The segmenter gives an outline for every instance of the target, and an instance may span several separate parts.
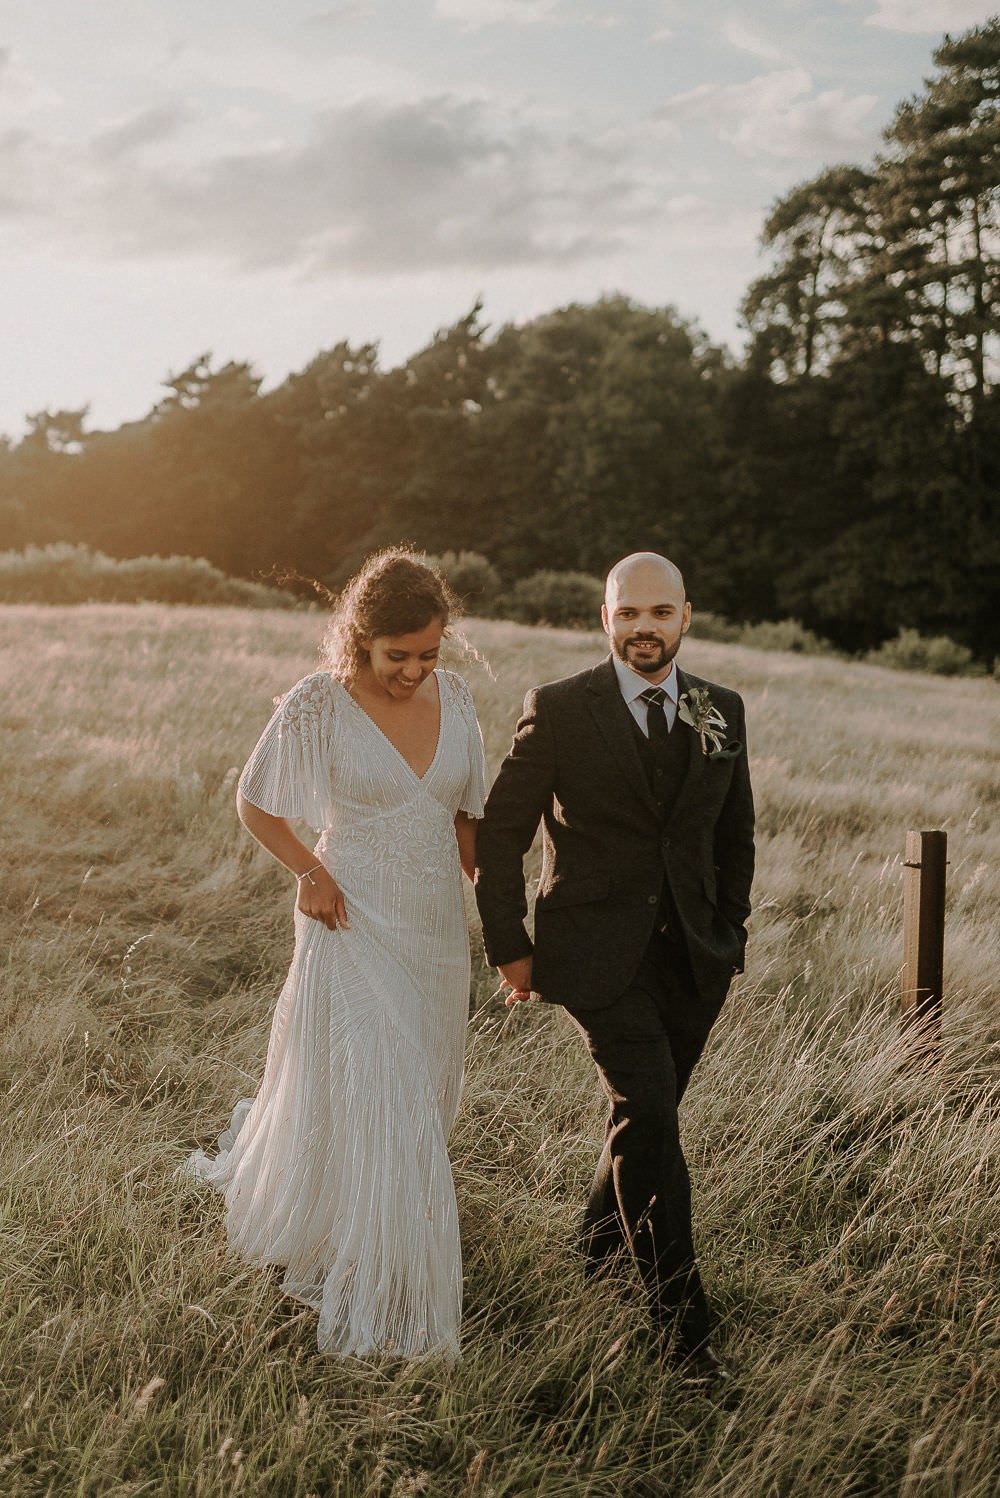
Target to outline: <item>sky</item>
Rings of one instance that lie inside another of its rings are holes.
[[[0,433],[21,436],[26,414],[89,407],[88,427],[106,429],[145,415],[164,394],[162,380],[210,351],[216,364],[246,359],[271,387],[341,340],[379,343],[382,367],[399,364],[481,300],[490,327],[620,292],[647,306],[672,306],[718,341],[740,347],[739,304],[750,281],[765,270],[758,234],[771,203],[831,163],[869,161],[898,103],[920,91],[943,32],[958,33],[996,13],[998,0],[736,0],[333,0],[36,0],[0,0]]]

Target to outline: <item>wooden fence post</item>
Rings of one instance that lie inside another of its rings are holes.
[[[947,834],[943,831],[908,831],[906,839],[904,869],[904,956],[902,972],[902,1011],[904,1022],[918,1026],[927,1059],[938,1060],[940,1050],[943,989],[943,965],[947,852]]]

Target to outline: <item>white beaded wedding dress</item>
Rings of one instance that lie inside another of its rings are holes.
[[[274,1013],[264,1073],[256,1097],[239,1105],[213,1159],[197,1151],[187,1169],[224,1193],[229,1243],[250,1259],[285,1266],[283,1290],[319,1310],[319,1350],[336,1355],[457,1353],[462,1293],[461,1255],[454,1188],[446,1142],[460,1100],[469,987],[469,949],[454,819],[458,810],[481,818],[487,778],[482,741],[470,693],[461,677],[439,668],[440,726],[435,756],[420,778],[340,682],[322,671],[302,679],[281,701],[240,777],[245,799],[272,815],[303,820],[321,832],[315,851],[344,891],[350,929],[332,930],[296,911],[293,959]]]

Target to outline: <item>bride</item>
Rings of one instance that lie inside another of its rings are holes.
[[[255,1099],[240,1103],[213,1159],[198,1151],[188,1169],[224,1194],[229,1243],[247,1258],[284,1266],[283,1290],[319,1310],[318,1347],[329,1354],[458,1352],[462,1281],[456,1202],[446,1143],[460,1098],[469,985],[469,947],[460,878],[474,870],[475,821],[482,813],[487,770],[474,705],[463,678],[436,665],[453,600],[439,576],[412,554],[395,547],[371,557],[342,593],[324,642],[324,669],[301,680],[280,702],[239,779],[238,812],[249,832],[296,876],[295,949],[274,1014],[264,1072]],[[312,851],[295,833],[289,821],[304,821],[321,833]]]

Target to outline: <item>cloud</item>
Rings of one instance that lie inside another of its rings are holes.
[[[954,0],[876,0],[876,10],[866,18],[866,24],[894,31],[918,34],[951,32],[956,33],[985,22],[997,11],[996,0]]]
[[[375,13],[375,7],[369,2],[343,5],[305,17],[301,23],[303,28],[314,35],[319,36],[339,37],[344,27],[356,21],[371,18]]]
[[[734,207],[727,199],[721,200],[711,199],[695,192],[669,196],[664,203],[664,221],[671,243],[697,247],[716,246],[731,248],[735,245],[755,246],[759,239],[760,217],[756,211]]]
[[[0,220],[19,220],[33,213],[34,201],[30,135],[21,130],[8,130],[0,134]]]
[[[310,30],[305,24],[274,37],[263,37],[249,28],[234,35],[207,31],[174,47],[161,76],[161,86],[186,95],[212,93],[216,98],[227,94],[238,100],[253,100],[265,110],[276,104],[300,112],[325,106],[333,95],[341,104],[369,96],[418,98],[421,87],[418,75],[403,61],[345,46],[344,38],[351,31],[345,24],[344,35],[337,37],[336,28]]]
[[[743,84],[704,84],[671,99],[655,113],[657,121],[676,131],[689,124],[707,124],[723,140],[732,144],[745,156],[764,154],[782,158],[818,154],[840,154],[866,144],[868,132],[865,120],[879,99],[873,94],[848,95],[839,89],[812,94],[813,82],[810,74],[802,68],[787,68],[760,75]]]
[[[56,105],[61,102],[59,96],[51,87],[41,84],[35,76],[25,68],[20,58],[11,46],[0,46],[0,109],[19,121],[31,111]]]
[[[112,160],[122,157],[147,146],[171,140],[194,118],[194,111],[181,103],[169,102],[162,105],[151,107],[105,128],[93,140],[93,150],[97,156]]]
[[[28,137],[0,145],[1,180],[23,184],[23,194],[8,205],[8,214],[43,220],[46,232],[78,244],[85,237],[102,252],[141,258],[177,255],[210,256],[247,269],[286,266],[311,275],[396,273],[455,267],[483,269],[573,262],[608,255],[659,211],[658,203],[622,139],[561,132],[551,123],[503,117],[484,101],[442,96],[394,105],[372,100],[317,114],[304,142],[266,144],[186,165],[153,160],[135,147],[182,122],[156,110],[115,127],[75,154]]]
[[[458,23],[469,30],[500,23],[533,24],[548,19],[559,4],[559,0],[435,0],[434,14],[439,19]]]
[[[656,0],[649,17],[649,24],[652,28],[649,38],[652,41],[662,41],[674,37],[680,29],[686,28],[689,18],[686,13],[688,0]]]
[[[765,61],[779,63],[786,60],[781,50],[757,34],[741,16],[730,17],[723,25],[722,33],[726,41],[735,48]]]

